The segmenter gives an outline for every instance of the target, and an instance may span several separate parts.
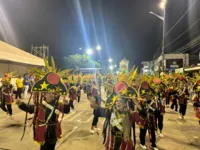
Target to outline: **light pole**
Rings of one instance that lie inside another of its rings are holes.
[[[151,14],[157,17],[163,21],[163,26],[162,41],[162,55],[161,53],[162,57],[162,72],[164,72],[164,64],[165,60],[164,53],[165,37],[164,33],[165,35],[165,12],[167,0],[162,0],[160,3],[160,7],[163,11],[163,16],[157,15],[157,14],[153,12],[148,12]]]

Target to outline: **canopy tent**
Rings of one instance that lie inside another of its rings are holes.
[[[8,44],[4,42],[0,41],[0,61],[9,62],[13,62],[23,64],[38,66],[45,66],[44,61],[44,60],[38,57],[31,54],[20,49]]]

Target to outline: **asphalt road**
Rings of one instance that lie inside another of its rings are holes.
[[[101,132],[93,134],[89,132],[91,124],[93,118],[92,109],[90,108],[88,100],[86,98],[85,94],[82,93],[81,103],[75,103],[75,111],[68,113],[70,114],[65,115],[63,120],[62,125],[63,132],[62,139],[57,142],[56,149],[59,150],[104,150],[103,140]],[[178,114],[174,112],[167,108],[167,112],[164,117],[164,131],[163,129],[164,138],[157,137],[157,146],[162,150],[200,150],[200,126],[195,118],[194,110],[189,102],[185,120],[178,119]],[[14,112],[14,116],[15,121],[6,118],[4,112],[0,110],[0,150],[7,150],[5,149],[14,150],[39,150],[39,146],[33,141],[32,127],[27,127],[26,133],[23,141],[20,141],[23,131],[23,125],[25,113],[18,109],[18,108],[14,103],[13,108]],[[137,137],[137,141],[136,150],[142,150],[139,146],[139,130],[138,126],[136,130]],[[100,118],[98,125],[101,129],[104,120],[103,118]],[[146,145],[148,145],[148,133],[147,135]]]

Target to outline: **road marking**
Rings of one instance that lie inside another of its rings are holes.
[[[84,112],[80,112],[80,113],[76,115],[70,119],[68,120],[70,121],[74,120],[74,119],[79,116]]]
[[[59,140],[61,141],[56,144],[56,149],[62,144],[64,143],[66,139],[68,139],[69,136],[73,134],[71,133],[74,133],[78,128],[78,126],[75,126],[72,130],[71,132],[70,132],[61,139],[63,140]]]
[[[74,114],[75,113],[77,112],[75,111],[72,112],[68,115],[64,116],[63,120],[67,119],[68,118]]]
[[[81,121],[81,120],[80,118],[79,120],[76,121],[80,123]]]
[[[87,123],[92,120],[93,116],[89,117],[91,118],[87,118],[89,119],[84,122],[85,123]]]

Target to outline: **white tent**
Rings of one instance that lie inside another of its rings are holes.
[[[45,66],[44,61],[44,60],[40,58],[29,53],[15,47],[4,42],[0,41],[0,61],[9,62],[13,62],[23,64],[25,64],[37,66]]]

